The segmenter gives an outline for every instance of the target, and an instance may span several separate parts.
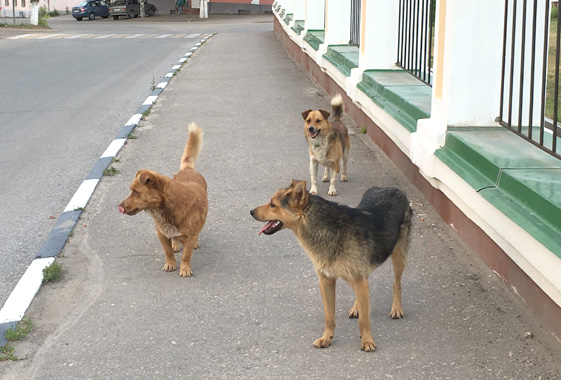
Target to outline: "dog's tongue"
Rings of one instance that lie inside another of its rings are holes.
[[[125,214],[125,210],[122,206],[118,206],[118,209],[120,213]]]
[[[270,221],[266,223],[267,224],[263,226],[258,235],[260,235],[267,229],[272,226],[275,222],[276,221]]]

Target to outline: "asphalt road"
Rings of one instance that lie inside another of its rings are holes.
[[[211,22],[203,23],[194,18],[157,16],[151,19],[76,21],[69,15],[48,20],[52,30],[0,30],[0,170],[2,177],[0,184],[0,243],[0,307],[2,306],[39,249],[77,188],[120,129],[151,92],[152,88],[198,39],[194,36],[214,31],[272,30],[272,16],[254,18],[250,24]],[[9,38],[23,34],[30,34],[17,39]]]

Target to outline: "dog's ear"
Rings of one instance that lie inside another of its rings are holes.
[[[302,114],[303,119],[306,120],[307,117],[310,112],[312,112],[311,108],[310,110],[303,111]]]
[[[152,189],[158,188],[158,184],[159,182],[157,178],[149,171],[145,170],[141,170],[137,172],[137,176],[140,184],[141,184],[149,188],[154,188]]]
[[[308,197],[308,193],[306,190],[306,181],[299,181],[293,179],[291,183],[291,190],[289,194],[289,205],[293,208],[302,208],[307,202]]]
[[[320,110],[320,112],[323,116],[325,120],[329,120],[328,119],[330,115],[330,113],[328,111],[324,110]]]

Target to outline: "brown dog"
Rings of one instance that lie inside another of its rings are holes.
[[[305,136],[309,146],[311,185],[310,193],[317,196],[317,180],[318,164],[325,166],[325,172],[321,182],[330,182],[328,194],[333,196],[338,195],[335,188],[336,176],[341,170],[341,181],[347,182],[347,164],[350,147],[350,141],[347,128],[342,121],[343,107],[341,94],[337,94],[331,101],[333,112],[332,122],[327,121],[331,113],[324,110],[309,110],[302,112],[305,123],[304,127],[305,131]],[[342,168],[339,162],[342,161]]]
[[[358,318],[362,350],[372,351],[376,348],[370,328],[370,307],[368,275],[391,256],[395,277],[393,288],[393,302],[390,314],[391,318],[403,318],[401,299],[401,278],[406,262],[409,240],[412,212],[406,195],[400,189],[374,187],[367,190],[358,206],[353,208],[328,201],[318,196],[308,194],[305,181],[292,181],[290,187],[278,190],[269,202],[250,211],[251,215],[258,221],[267,222],[260,232],[270,235],[288,227],[294,232],[298,241],[311,260],[317,273],[324,306],[325,324],[324,334],[312,344],[317,348],[327,347],[331,344],[335,327],[335,288],[337,278],[342,278],[350,284],[356,294],[356,299],[348,314],[350,318]]]
[[[139,212],[145,210],[153,217],[159,240],[164,249],[166,257],[165,271],[176,271],[176,262],[174,252],[180,251],[180,245],[183,244],[183,252],[180,267],[180,276],[185,277],[193,275],[190,264],[194,247],[198,248],[198,236],[205,223],[208,209],[207,190],[207,185],[204,177],[193,168],[203,144],[203,131],[194,123],[190,123],[189,128],[189,138],[182,156],[179,171],[172,179],[150,170],[139,170],[130,186],[131,192],[118,206],[120,212],[127,215],[135,215]]]

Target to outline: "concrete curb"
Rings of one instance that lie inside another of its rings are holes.
[[[158,98],[175,74],[195,51],[211,37],[217,33],[213,33],[206,36],[193,46],[164,77],[135,113],[122,128],[91,170],[88,175],[79,187],[59,218],[35,258],[22,277],[6,301],[0,312],[0,346],[4,346],[8,342],[5,338],[5,331],[14,328],[24,315],[42,284],[43,276],[43,269],[52,264],[65,245],[70,235],[103,175],[105,170],[109,167],[121,149],[126,143],[130,133],[136,128],[142,119],[145,112],[149,111]]]

